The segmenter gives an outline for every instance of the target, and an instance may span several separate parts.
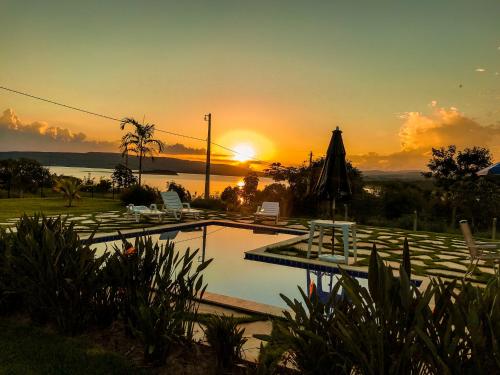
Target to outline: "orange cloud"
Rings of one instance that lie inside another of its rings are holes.
[[[404,121],[399,131],[399,136],[401,143],[401,150],[392,154],[384,155],[373,153],[362,155],[354,155],[349,158],[362,169],[423,169],[430,156],[431,149],[452,144],[456,145],[459,149],[474,146],[488,147],[494,155],[500,155],[500,125],[482,125],[472,118],[468,117],[453,107],[449,108],[438,108],[436,102],[431,102],[432,113],[428,115],[417,112],[408,112],[402,116]]]

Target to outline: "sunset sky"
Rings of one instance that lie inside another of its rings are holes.
[[[210,111],[213,115],[213,140],[228,147],[254,151],[258,160],[297,164],[305,160],[310,149],[317,157],[325,152],[332,130],[338,125],[342,129],[348,158],[363,169],[422,169],[431,147],[454,143],[460,148],[475,145],[489,147],[498,161],[500,157],[500,6],[499,0],[397,1],[238,1],[234,0],[136,1],[49,1],[1,0],[0,65],[0,85],[119,118],[130,116],[156,124],[159,129],[205,138],[207,128],[202,116]],[[22,150],[111,151],[121,134],[117,123],[44,103],[0,90],[0,151]],[[169,151],[180,157],[202,157],[204,143],[157,133],[169,145],[181,143]],[[227,151],[214,147],[213,152],[221,155]]]

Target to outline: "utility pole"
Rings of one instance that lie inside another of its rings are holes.
[[[308,195],[309,194],[311,190],[312,178],[312,159],[313,155],[312,151],[310,151],[309,158],[309,173],[307,181],[306,191],[306,195]]]
[[[204,116],[204,120],[208,122],[207,148],[206,163],[205,185],[205,193],[204,197],[205,199],[209,199],[210,195],[210,168],[211,146],[211,113],[208,113],[208,114]]]

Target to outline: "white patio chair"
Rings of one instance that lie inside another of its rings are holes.
[[[166,213],[171,214],[175,217],[176,220],[181,220],[183,215],[186,216],[190,216],[199,220],[201,211],[196,209],[192,209],[189,203],[182,203],[177,192],[173,191],[168,191],[166,192],[161,192],[161,196],[164,204],[163,209]]]
[[[141,206],[136,206],[133,204],[129,204],[127,207],[127,214],[129,215],[133,215],[135,218],[136,222],[139,222],[141,217],[142,216],[146,217],[151,216],[155,216],[157,217],[159,222],[161,222],[162,218],[165,214],[166,213],[162,211],[157,208],[156,204],[151,204],[150,207],[139,205]]]
[[[257,207],[257,210],[255,214],[255,221],[256,221],[260,218],[274,218],[276,224],[278,223],[280,211],[279,202],[263,202],[262,205]]]
[[[500,266],[500,243],[480,243],[475,241],[473,237],[469,226],[467,220],[460,220],[460,226],[465,242],[470,254],[470,259],[471,263],[468,272],[465,274],[464,278],[472,274],[475,268],[480,260],[490,260],[499,265]]]

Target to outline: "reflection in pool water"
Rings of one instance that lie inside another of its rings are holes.
[[[161,242],[173,241],[177,251],[184,251],[188,248],[193,249],[199,249],[198,261],[213,258],[215,259],[204,272],[204,280],[208,284],[207,291],[224,295],[281,307],[287,307],[281,298],[278,293],[282,293],[291,298],[301,299],[297,285],[307,292],[311,281],[315,283],[319,292],[323,299],[327,298],[331,289],[335,285],[338,275],[327,272],[310,271],[304,269],[248,260],[243,259],[246,251],[261,247],[292,238],[295,235],[272,232],[210,225],[188,230],[177,230],[151,235],[153,240]],[[100,251],[104,251],[113,244],[121,246],[121,241],[113,241],[94,245]],[[359,281],[366,282],[363,278]]]

